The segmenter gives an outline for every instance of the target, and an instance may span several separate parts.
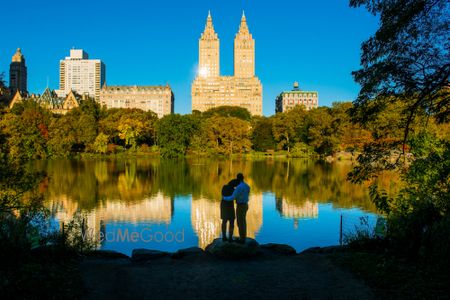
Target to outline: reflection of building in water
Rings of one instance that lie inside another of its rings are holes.
[[[101,202],[98,207],[87,213],[87,225],[90,233],[92,232],[97,238],[102,226],[104,231],[105,224],[109,222],[120,222],[137,223],[141,222],[170,223],[173,213],[173,199],[168,198],[160,193],[151,198],[147,198],[137,202],[130,203],[114,201]],[[57,200],[50,200],[49,205],[50,209],[55,213],[55,217],[61,224],[70,222],[79,208],[78,203],[60,195]]]
[[[300,202],[293,202],[277,196],[276,201],[276,208],[282,216],[287,218],[291,218],[295,220],[302,219],[307,219],[318,218],[318,202],[312,202],[308,200]]]
[[[204,198],[199,199],[193,199],[191,207],[191,220],[193,228],[197,235],[199,240],[199,247],[204,248],[216,238],[220,237],[221,233],[220,205],[220,201],[209,200]],[[254,238],[259,231],[263,221],[262,216],[262,194],[250,195],[249,204],[249,209],[247,213],[247,236]],[[235,228],[234,235],[238,236],[237,224],[235,220]]]

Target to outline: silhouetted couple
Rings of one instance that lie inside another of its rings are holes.
[[[246,215],[248,208],[250,188],[248,184],[244,182],[244,177],[242,173],[238,173],[236,179],[231,180],[228,184],[223,186],[222,191],[221,211],[222,227],[222,237],[223,241],[233,242],[234,220],[237,219],[237,222],[239,234],[239,239],[235,242],[241,243],[245,243],[247,227],[246,224]],[[228,234],[229,234],[227,239],[227,223],[229,222]],[[236,202],[236,211],[234,205],[234,199]]]

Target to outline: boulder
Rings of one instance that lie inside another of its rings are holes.
[[[317,254],[326,254],[342,252],[346,251],[348,248],[348,247],[344,245],[345,246],[337,246],[317,247],[312,247],[305,250],[300,253],[302,254],[314,253]]]
[[[139,249],[134,249],[132,252],[131,260],[135,262],[139,262],[151,260],[169,256],[170,254],[167,252],[159,251],[159,250]]]
[[[99,258],[112,259],[119,259],[128,258],[130,257],[122,253],[111,250],[94,250],[86,253],[86,256],[91,257]]]
[[[262,252],[256,240],[249,238],[247,238],[244,244],[233,242],[224,242],[219,237],[206,247],[206,251],[216,257],[220,258],[237,259],[241,259],[253,257],[260,255]]]
[[[321,249],[321,247],[312,247],[308,248],[302,251],[301,254],[316,253],[320,253]]]
[[[191,247],[189,248],[181,249],[171,255],[172,258],[177,259],[182,258],[188,256],[199,256],[204,254],[205,253],[204,250],[198,247]]]
[[[279,254],[288,255],[294,255],[297,253],[295,249],[291,246],[284,244],[269,243],[267,244],[263,244],[259,246],[263,249],[267,249],[271,251]]]

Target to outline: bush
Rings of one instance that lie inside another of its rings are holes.
[[[296,143],[295,144],[288,156],[290,157],[297,158],[308,158],[316,156],[317,154],[314,150],[314,148],[304,143],[300,142]]]

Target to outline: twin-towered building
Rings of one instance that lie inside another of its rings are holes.
[[[199,57],[198,74],[193,83],[191,92],[192,100],[192,110],[203,111],[220,106],[237,106],[245,108],[253,115],[262,115],[262,85],[259,79],[255,75],[255,42],[250,32],[247,24],[245,15],[243,14],[238,32],[234,41],[234,76],[220,76],[220,44],[218,36],[214,29],[211,14],[209,13],[207,19],[205,29],[199,41]]]
[[[255,41],[250,33],[245,15],[242,16],[239,28],[234,40],[234,76],[220,76],[220,42],[217,34],[214,29],[212,18],[209,12],[205,28],[199,40],[199,55],[198,74],[192,84],[191,92],[192,100],[192,111],[203,111],[220,106],[236,106],[245,108],[253,115],[262,115],[262,85],[255,73]],[[87,53],[81,49],[70,49],[70,56],[60,61],[60,84],[55,97],[57,105],[49,105],[60,113],[64,113],[63,104],[68,96],[72,93],[71,100],[76,94],[81,100],[81,96],[92,98],[106,108],[135,108],[155,112],[160,118],[168,114],[174,113],[174,94],[169,85],[145,86],[106,85],[106,66],[100,59],[90,59]],[[285,112],[298,105],[302,105],[308,110],[318,107],[318,91],[304,91],[299,89],[298,83],[294,83],[294,90],[282,92],[275,100],[276,107],[275,112]],[[10,67],[10,88],[11,94],[14,98],[11,104],[16,103],[27,95],[27,68],[25,64],[25,59],[19,47],[13,57]]]

